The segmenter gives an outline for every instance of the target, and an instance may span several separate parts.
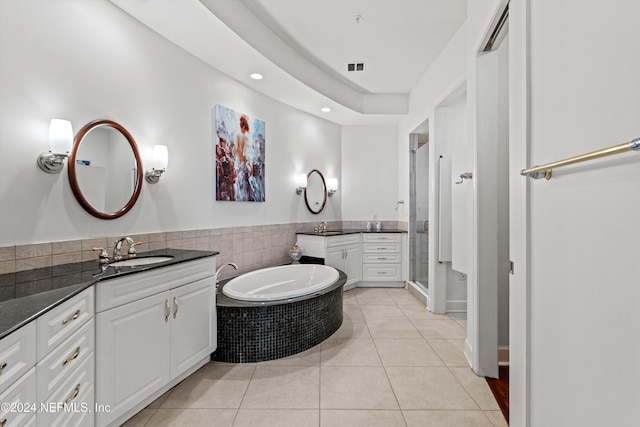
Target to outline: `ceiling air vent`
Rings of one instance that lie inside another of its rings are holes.
[[[355,63],[348,63],[347,66],[347,70],[348,72],[359,71],[364,71],[365,62],[357,62]]]

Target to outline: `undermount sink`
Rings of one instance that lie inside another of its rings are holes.
[[[334,230],[336,231],[326,231],[320,232],[317,234],[326,235],[332,235],[343,234],[343,232],[339,230]]]
[[[164,262],[171,260],[174,257],[170,256],[150,256],[148,257],[132,258],[124,260],[113,262],[109,264],[109,266],[118,267],[126,266],[130,267],[134,267],[152,264]]]

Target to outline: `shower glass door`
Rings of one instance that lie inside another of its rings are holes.
[[[429,164],[428,135],[411,134],[411,145],[410,166],[411,170],[410,189],[410,225],[409,230],[410,236],[410,266],[411,280],[416,284],[428,292],[428,243],[429,239],[428,228],[429,194]]]

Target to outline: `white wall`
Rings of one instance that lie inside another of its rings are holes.
[[[451,270],[447,265],[438,263],[438,246],[439,238],[437,206],[439,184],[437,160],[442,153],[435,138],[435,107],[447,99],[459,95],[464,87],[465,77],[466,24],[461,27],[410,93],[409,100],[409,115],[398,125],[398,193],[400,199],[409,200],[410,169],[409,164],[410,142],[409,134],[421,124],[429,118],[429,157],[431,163],[429,181],[429,282],[430,292],[429,309],[435,312],[442,313],[446,311],[446,288],[447,274],[451,275]],[[399,220],[409,221],[408,209],[399,212]],[[445,284],[439,288],[437,284]],[[436,301],[440,305],[433,305]]]
[[[637,216],[640,211],[640,156],[636,152],[555,170],[551,180],[528,181],[530,210],[530,338],[531,426],[569,426],[638,425],[638,403],[640,399],[640,341],[638,335],[640,320],[640,264],[637,259],[640,237]],[[640,60],[637,27],[640,5],[638,1],[531,1],[530,24],[531,103],[530,108],[530,164],[543,164],[628,141],[640,137]]]
[[[378,220],[397,220],[400,209],[408,209],[408,196],[404,198],[405,204],[396,210],[396,204],[399,200],[397,191],[398,187],[398,152],[396,148],[398,144],[398,136],[396,126],[343,126],[342,131],[342,211],[343,221],[358,221],[373,220],[374,214]]]
[[[317,168],[328,176],[335,176],[341,181],[341,127],[293,109],[264,96],[207,66],[143,26],[106,0],[82,1],[2,0],[0,4],[0,206],[0,246],[75,239],[98,236],[221,227],[340,219],[341,197],[331,197],[323,214],[313,215],[308,212],[301,197],[294,193],[294,179],[297,173]],[[144,184],[139,202],[129,213],[120,219],[108,221],[96,219],[85,212],[75,200],[69,186],[66,171],[58,175],[45,174],[36,167],[37,155],[48,149],[48,126],[50,118],[68,118],[76,130],[89,121],[100,118],[111,119],[125,126],[138,142],[144,164],[150,165],[153,144],[166,144],[169,150],[169,169],[156,186]],[[217,103],[266,121],[266,203],[215,202],[212,131],[213,109]]]

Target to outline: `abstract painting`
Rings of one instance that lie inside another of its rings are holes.
[[[216,105],[214,122],[215,136],[216,192],[216,200],[225,201],[248,201],[265,202],[265,122],[260,120],[251,118],[247,115],[220,105]]]

